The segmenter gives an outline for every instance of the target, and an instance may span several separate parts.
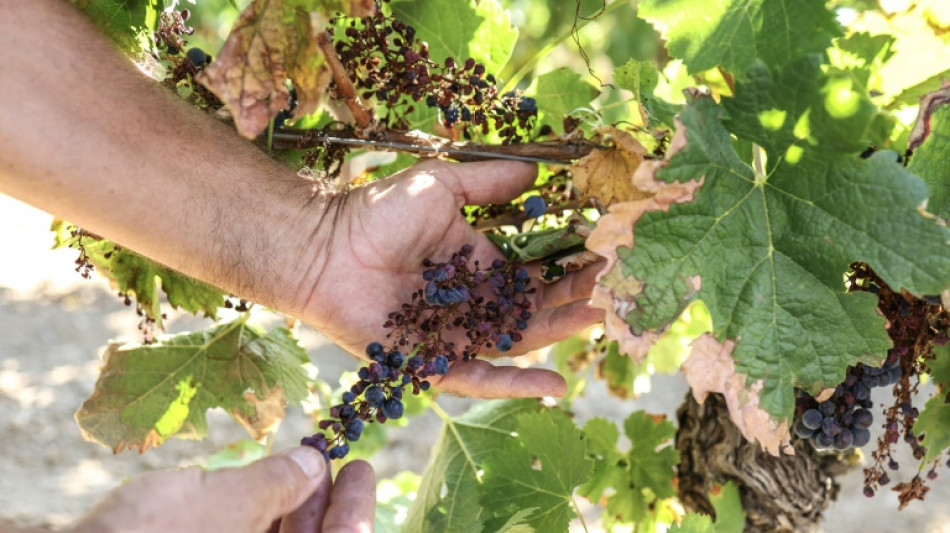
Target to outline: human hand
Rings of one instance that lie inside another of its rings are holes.
[[[535,165],[504,161],[457,164],[427,160],[390,177],[353,191],[332,201],[322,223],[330,237],[307,294],[304,319],[339,344],[358,354],[372,341],[384,341],[386,314],[397,310],[422,283],[423,259],[446,260],[466,243],[474,246],[473,258],[485,266],[504,255],[482,234],[471,227],[460,213],[461,206],[508,202],[530,187],[536,177]],[[533,316],[514,352],[520,353],[546,346],[603,319],[603,311],[587,306],[599,265],[571,274],[554,284],[532,283],[538,290],[530,296]],[[483,360],[457,361],[447,375],[432,382],[444,390],[476,398],[562,396],[566,384],[557,373],[544,370],[494,366]],[[536,276],[540,267],[529,265],[528,269]]]
[[[280,519],[280,533],[366,533],[372,531],[375,511],[375,483],[372,468],[364,461],[354,461],[343,467],[332,484],[328,466],[323,456],[311,448],[302,447],[262,459],[242,468],[229,468],[208,472],[197,468],[150,473],[133,480],[114,491],[72,529],[72,533],[110,532],[137,533],[203,533],[207,532],[262,533]]]

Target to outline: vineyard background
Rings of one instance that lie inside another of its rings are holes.
[[[245,437],[247,433],[221,410],[209,411],[209,437],[202,441],[172,440],[142,456],[130,451],[116,456],[101,445],[83,441],[72,414],[92,390],[98,371],[98,357],[105,339],[137,339],[136,316],[109,289],[103,278],[84,280],[72,271],[75,254],[67,250],[48,250],[50,216],[0,194],[0,226],[7,228],[8,250],[16,250],[18,261],[0,263],[0,471],[0,525],[40,526],[53,530],[63,527],[89,509],[100,497],[127,478],[156,469],[205,464],[208,456]],[[860,469],[838,479],[842,486],[838,501],[826,511],[821,531],[877,533],[912,531],[923,533],[950,533],[950,486],[942,469],[926,500],[897,513],[897,499],[887,491],[870,500],[861,494],[862,480]],[[579,424],[597,415],[619,422],[636,409],[673,416],[687,389],[682,375],[653,377],[653,391],[634,401],[609,400],[602,380],[590,383],[586,397],[575,402],[574,408]],[[440,420],[432,411],[412,419],[409,426],[390,431],[387,446],[370,460],[382,480],[407,469],[421,475],[440,427]],[[313,362],[320,367],[320,377],[334,384],[340,372],[356,369],[356,361],[309,328],[303,328],[299,335]],[[291,408],[277,435],[274,450],[290,447],[313,426],[299,408]],[[901,446],[897,459],[904,465],[892,483],[912,477],[914,463],[907,448]],[[451,414],[463,413],[471,400],[441,397],[438,403]],[[171,320],[170,333],[201,327],[202,320],[180,316]],[[600,514],[596,509],[586,515],[589,526]],[[614,411],[601,411],[608,404]]]

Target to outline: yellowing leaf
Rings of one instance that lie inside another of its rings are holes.
[[[613,127],[605,126],[596,130],[601,137],[612,139],[613,146],[605,150],[594,150],[571,167],[575,187],[580,191],[583,203],[590,197],[595,197],[604,205],[610,205],[619,202],[638,200],[649,196],[649,191],[639,188],[634,182],[634,173],[643,161],[648,150],[630,134]]]
[[[282,415],[286,402],[300,402],[306,394],[306,376],[301,365],[310,358],[285,329],[275,329],[265,334],[248,326],[242,318],[207,330],[167,337],[155,345],[123,347],[115,343],[107,349],[100,375],[93,392],[75,415],[85,439],[108,445],[117,453],[127,448],[145,451],[162,443],[170,436],[198,439],[207,434],[205,412],[214,407],[224,408],[246,427],[253,438],[260,439]]]
[[[607,264],[598,276],[598,282],[592,294],[591,305],[606,310],[606,332],[609,339],[618,340],[620,351],[641,362],[660,335],[660,331],[632,330],[626,319],[636,310],[636,296],[642,292],[643,286],[634,278],[624,274],[618,262],[617,249],[634,247],[634,233],[631,229],[643,214],[652,211],[667,211],[672,204],[692,201],[695,190],[702,186],[703,180],[679,182],[664,182],[656,180],[656,174],[685,144],[685,127],[677,121],[677,129],[664,161],[644,161],[637,166],[631,180],[633,188],[643,195],[638,199],[611,205],[607,214],[599,219],[598,224],[586,241],[587,248],[607,259]],[[690,279],[695,290],[699,289],[699,278]],[[687,304],[689,299],[683,298],[683,306]]]
[[[317,47],[315,36],[320,30],[319,16],[307,11],[302,0],[254,0],[242,13],[215,61],[198,76],[198,80],[230,108],[239,132],[247,138],[254,138],[266,128],[269,120],[282,110],[288,108],[290,95],[285,83],[286,78],[292,79],[299,103],[295,112],[299,115],[309,114],[317,109],[329,79],[324,73],[324,59]]]
[[[758,441],[762,448],[773,455],[779,455],[780,451],[793,455],[790,445],[790,436],[787,422],[775,423],[767,412],[759,407],[759,393],[764,385],[761,379],[747,387],[745,376],[736,372],[734,359],[731,355],[736,343],[728,339],[724,344],[720,343],[710,334],[704,334],[693,342],[691,354],[682,367],[683,372],[692,389],[696,401],[702,403],[710,392],[721,393],[725,398],[731,419],[746,439],[750,441]]]

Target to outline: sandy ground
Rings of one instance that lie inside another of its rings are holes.
[[[116,456],[103,446],[83,441],[72,415],[92,390],[98,371],[98,355],[107,339],[137,339],[137,317],[99,280],[84,280],[72,271],[75,254],[68,251],[49,251],[48,215],[0,195],[0,226],[7,230],[3,255],[0,259],[0,527],[5,523],[62,529],[93,505],[103,494],[127,478],[150,470],[202,464],[208,455],[246,436],[246,432],[220,411],[209,412],[209,438],[200,442],[174,439],[142,456],[128,451]],[[897,514],[897,501],[890,493],[870,500],[861,495],[860,472],[842,479],[843,489],[839,502],[828,512],[824,532],[950,532],[950,473],[944,471],[926,501]],[[390,431],[391,443],[371,461],[380,477],[389,477],[406,468],[421,474],[440,426],[438,418],[431,413],[414,419],[409,427]],[[619,421],[637,408],[672,415],[687,389],[679,376],[655,378],[654,391],[637,401],[623,402],[608,398],[600,382],[590,387],[587,397],[576,404],[579,423],[593,416],[606,416]],[[352,359],[312,330],[303,330],[301,339],[323,378],[334,383],[340,372],[356,367]],[[291,409],[276,438],[275,450],[292,446],[302,435],[310,433],[310,420],[298,409]],[[172,319],[169,330],[175,332],[201,327],[202,321],[194,319]],[[450,413],[464,412],[468,401],[442,397],[439,401]],[[911,476],[912,459],[903,456],[903,479]],[[609,405],[612,412],[602,412],[603,405]]]

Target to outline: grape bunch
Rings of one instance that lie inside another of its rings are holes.
[[[522,142],[535,125],[538,111],[536,101],[514,90],[500,95],[495,76],[487,72],[485,65],[471,58],[458,61],[452,56],[435,61],[430,55],[427,43],[416,38],[416,29],[392,16],[387,16],[378,4],[375,13],[365,17],[350,19],[339,36],[339,27],[329,30],[336,34],[335,49],[352,82],[365,100],[374,99],[385,106],[390,115],[388,122],[394,127],[407,127],[405,116],[414,110],[413,101],[439,110],[441,122],[449,131],[459,125],[463,137],[470,140],[473,130],[485,135],[494,129],[505,144]],[[336,25],[344,19],[331,20],[331,25]]]
[[[820,403],[811,398],[811,406],[804,400],[807,407],[795,425],[794,429],[797,436],[807,439],[819,450],[834,449],[840,451],[845,451],[853,447],[862,447],[870,441],[870,428],[873,423],[871,392],[873,388],[893,386],[901,380],[903,375],[897,356],[889,357],[881,368],[862,364],[848,367],[845,381],[836,387],[831,398]]]
[[[403,397],[405,393],[417,394],[430,388],[429,378],[447,374],[453,361],[475,358],[480,350],[493,347],[502,352],[510,350],[526,328],[531,317],[531,304],[527,295],[535,291],[526,270],[498,258],[487,269],[481,269],[478,261],[472,261],[473,246],[465,245],[446,262],[437,264],[427,260],[423,274],[424,288],[415,291],[408,303],[404,303],[399,311],[390,313],[384,327],[389,329],[386,344],[374,341],[367,346],[365,352],[369,362],[357,371],[358,381],[343,394],[340,403],[330,408],[329,417],[318,423],[319,432],[301,440],[301,444],[314,447],[329,459],[343,458],[349,453],[349,443],[358,441],[366,424],[402,418],[404,411]],[[458,351],[454,341],[447,338],[449,332],[464,330],[468,344]]]

